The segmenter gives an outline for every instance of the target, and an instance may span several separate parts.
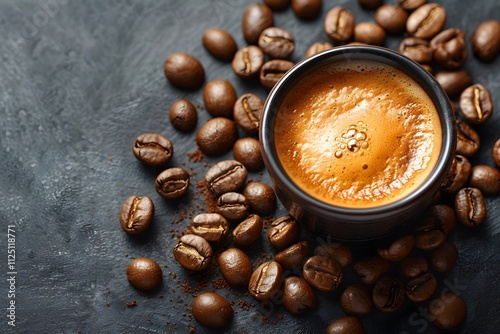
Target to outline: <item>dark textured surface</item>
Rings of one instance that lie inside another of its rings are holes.
[[[216,26],[229,30],[241,48],[244,44],[239,26],[242,10],[249,1],[235,0],[214,1],[90,0],[2,0],[0,4],[0,190],[0,220],[2,228],[0,240],[0,310],[0,332],[39,333],[121,333],[186,332],[194,325],[197,333],[211,332],[196,323],[187,310],[194,296],[183,292],[181,284],[185,279],[193,287],[208,279],[202,290],[212,290],[211,281],[221,274],[214,270],[202,275],[192,275],[181,269],[172,256],[175,234],[187,226],[189,219],[180,220],[180,209],[192,214],[203,211],[190,200],[172,204],[161,199],[155,192],[153,182],[158,170],[143,167],[133,156],[130,147],[137,134],[149,131],[162,133],[174,141],[175,155],[169,165],[195,170],[192,184],[201,179],[207,167],[189,160],[186,154],[195,150],[194,133],[182,134],[174,130],[168,120],[168,108],[177,98],[188,98],[202,104],[201,91],[180,91],[166,82],[162,69],[165,58],[172,52],[183,51],[198,57],[205,67],[207,79],[228,78],[235,86],[239,95],[252,91],[265,98],[266,91],[236,78],[229,65],[211,58],[201,45],[201,35],[205,29]],[[487,197],[488,219],[480,228],[473,230],[458,226],[453,236],[459,250],[459,260],[454,269],[443,277],[446,283],[439,286],[438,292],[454,284],[468,304],[467,320],[458,333],[492,333],[500,328],[500,292],[498,278],[500,271],[500,202],[498,197]],[[339,293],[331,295],[320,294],[319,309],[303,317],[293,317],[277,304],[267,321],[261,322],[259,303],[244,295],[244,288],[218,291],[235,303],[235,318],[228,331],[234,333],[253,332],[321,333],[331,320],[343,315],[336,300]],[[372,20],[373,13],[361,10],[355,0],[324,1],[322,17],[310,22],[299,21],[290,9],[274,15],[276,24],[295,34],[297,47],[292,59],[298,61],[312,42],[327,40],[321,27],[325,11],[339,3],[356,13],[357,21]],[[434,333],[438,331],[418,312],[428,304],[414,306],[406,303],[403,311],[388,315],[375,312],[362,319],[369,333]],[[500,17],[500,3],[496,0],[442,0],[448,11],[447,27],[456,26],[465,30],[469,38],[478,22]],[[118,215],[121,204],[129,195],[149,195],[157,205],[152,230],[143,237],[129,237],[119,228]],[[126,280],[125,269],[130,260],[140,255],[156,259],[164,270],[164,283],[158,291],[145,295],[134,290]],[[16,232],[16,328],[7,327],[7,224],[14,224]],[[500,107],[500,59],[485,65],[470,56],[466,67],[473,75],[474,81],[483,83],[492,91],[495,105]],[[480,128],[483,150],[471,161],[492,164],[491,147],[500,134],[500,114],[497,109],[491,120]],[[255,266],[262,252],[273,253],[265,241],[250,251]],[[255,304],[244,311],[237,304],[241,298]],[[207,111],[199,110],[199,126],[208,119]],[[385,45],[395,48],[400,38],[390,38]],[[268,181],[267,175],[256,173],[248,177]],[[125,306],[134,299],[138,304],[134,309]],[[196,194],[196,186],[191,186],[190,195]],[[303,230],[303,237],[316,238]]]

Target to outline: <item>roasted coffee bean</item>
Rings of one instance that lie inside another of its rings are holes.
[[[336,290],[341,283],[343,278],[343,268],[335,259],[328,257],[318,255],[314,255],[306,260],[303,267],[302,273],[305,280],[315,288],[323,292],[330,292]]]
[[[317,18],[321,12],[322,4],[322,0],[292,0],[292,9],[297,17],[304,20],[311,20]]]
[[[211,81],[206,84],[203,90],[203,98],[205,107],[208,112],[214,117],[224,117],[228,118],[232,116],[233,112],[233,107],[237,99],[236,92],[232,84],[228,81],[224,79],[217,79]]]
[[[346,316],[339,318],[330,323],[326,330],[325,334],[365,334],[366,332],[361,322],[358,318],[350,316]]]
[[[489,20],[491,21],[486,21],[480,24],[475,30],[472,37],[472,49],[475,56],[480,60],[486,62],[490,62],[499,54],[500,50],[500,21],[496,20]]]
[[[377,249],[377,253],[383,258],[390,261],[400,261],[407,257],[410,253],[413,248],[414,244],[414,235],[409,235],[400,238],[392,242],[389,246],[385,248],[381,248]]]
[[[171,159],[173,155],[173,146],[170,140],[159,134],[155,133],[143,133],[136,138],[133,144],[132,149],[134,156],[142,163],[149,166],[158,167],[167,164]]]
[[[134,288],[145,291],[152,290],[156,288],[161,285],[162,279],[162,270],[157,262],[149,258],[144,257],[140,257],[131,261],[128,266],[127,271],[127,278],[129,282]]]
[[[471,86],[465,89],[460,96],[460,109],[464,117],[470,122],[474,124],[481,124],[488,120],[491,115],[493,111],[493,104],[489,90],[483,85],[478,83]]]
[[[208,155],[219,155],[229,150],[234,144],[238,137],[237,129],[235,124],[232,120],[222,117],[216,117],[208,121],[202,126],[201,126],[196,135],[196,141],[201,151]]]
[[[406,297],[410,300],[414,302],[422,302],[429,299],[434,293],[437,287],[437,281],[434,275],[430,273],[425,273],[419,276],[418,276],[407,282],[405,287],[406,291]]]
[[[413,12],[409,16],[406,24],[406,28],[409,34],[417,38],[432,39],[435,35],[441,31],[446,21],[446,9],[436,3],[428,3],[419,7]]]
[[[399,3],[401,7],[405,9],[405,10],[412,11],[416,9],[421,6],[427,2],[427,0],[398,0]]]
[[[472,83],[472,79],[469,73],[465,70],[460,70],[458,71],[441,71],[435,74],[435,78],[450,98],[452,98],[461,94],[463,90],[470,86]]]
[[[246,7],[243,13],[241,25],[244,39],[246,40],[248,44],[257,44],[260,34],[267,28],[273,26],[273,14],[270,8],[263,4],[256,3],[252,3]]]
[[[349,315],[363,316],[368,314],[372,311],[373,307],[373,302],[370,294],[366,287],[360,284],[350,284],[342,293],[340,297],[340,306],[345,313]]]
[[[294,315],[299,315],[304,313],[307,311],[315,308],[317,304],[316,295],[312,288],[305,279],[295,276],[291,276],[286,278],[283,283],[283,305],[287,311]]]
[[[455,209],[458,220],[464,225],[468,227],[475,227],[481,225],[484,221],[486,217],[486,207],[483,196],[480,190],[476,188],[463,188],[456,194],[455,201]]]
[[[383,4],[383,0],[358,0],[359,5],[368,10],[372,10],[376,9]]]
[[[477,165],[472,168],[468,184],[471,187],[479,189],[482,193],[495,195],[500,193],[500,171],[492,166],[484,165]]]
[[[186,170],[177,167],[173,167],[165,170],[158,175],[155,181],[155,187],[158,194],[163,197],[170,200],[177,199],[183,196],[188,191],[189,185],[189,181],[190,175]]]
[[[448,330],[456,327],[462,323],[465,319],[467,314],[467,306],[463,299],[459,296],[451,292],[443,292],[438,298],[433,300],[430,304],[428,313],[429,319],[431,319],[434,325],[440,329]]]
[[[414,230],[415,238],[415,248],[423,250],[431,250],[438,247],[444,243],[448,234],[455,228],[456,222],[455,211],[450,207],[443,204],[432,206],[427,210]]]
[[[233,286],[247,286],[253,271],[251,261],[247,254],[241,250],[237,248],[229,248],[221,253],[218,258],[218,263],[222,273],[224,277],[229,284]]]
[[[463,156],[456,154],[453,160],[448,173],[447,177],[441,186],[441,190],[450,193],[455,193],[465,185],[470,176],[472,167],[468,159]]]
[[[457,140],[456,153],[460,155],[464,156],[468,158],[474,155],[479,150],[480,146],[480,136],[473,128],[463,121],[458,120],[456,121],[457,127]]]
[[[247,246],[252,244],[257,241],[260,237],[263,229],[263,223],[261,217],[254,214],[249,215],[249,216],[236,226],[232,233],[232,239],[235,244],[241,246]]]
[[[242,129],[249,134],[257,134],[259,129],[260,121],[260,117],[263,110],[263,103],[260,97],[256,95],[251,93],[247,93],[238,98],[233,107],[233,116],[236,123]]]
[[[234,39],[231,34],[224,30],[219,28],[212,28],[207,30],[203,33],[202,40],[203,46],[216,58],[220,60],[228,62],[232,60],[237,50],[237,45]]]
[[[285,73],[294,66],[293,62],[286,60],[273,59],[264,63],[260,70],[259,80],[263,87],[269,90],[271,90],[274,86]]]
[[[433,38],[431,42],[431,46],[433,50],[433,59],[444,68],[452,70],[458,69],[464,65],[468,55],[464,32],[461,29],[451,28],[443,31]]]
[[[400,34],[404,32],[406,27],[406,22],[408,18],[408,12],[400,6],[396,5],[388,4],[380,7],[376,10],[375,15],[375,21],[387,32],[391,34]]]
[[[205,179],[208,189],[218,196],[224,193],[238,190],[243,184],[248,173],[246,168],[240,163],[234,160],[225,160],[219,162],[210,168],[205,175]]]
[[[290,4],[291,0],[264,0],[263,2],[269,7],[273,10],[277,11],[281,11],[286,9]]]
[[[401,263],[399,267],[399,274],[407,278],[414,278],[420,275],[429,271],[429,264],[427,260],[423,257],[419,256],[412,257],[408,257],[404,259]]]
[[[309,242],[305,241],[301,241],[292,245],[275,255],[275,259],[282,267],[286,269],[290,269],[302,266],[309,253]]]
[[[211,258],[213,254],[212,248],[208,242],[202,237],[192,234],[188,234],[181,237],[175,246],[173,252],[175,258],[181,266],[189,270],[196,271],[200,271],[206,269],[210,263]]]
[[[191,307],[191,312],[196,320],[201,324],[208,327],[217,328],[227,327],[233,317],[234,311],[230,303],[225,298],[218,294],[213,292],[201,292],[193,301]]]
[[[264,30],[261,34],[258,41],[258,45],[264,52],[267,55],[271,58],[281,59],[285,59],[289,57],[293,52],[295,48],[294,38],[292,34],[286,30],[281,28],[275,27],[271,27]]]
[[[236,160],[242,163],[248,170],[252,171],[256,171],[261,170],[264,166],[264,164],[261,152],[259,140],[251,137],[245,137],[237,140],[233,147],[233,154]]]
[[[173,103],[170,109],[169,115],[170,121],[174,127],[178,130],[187,132],[193,130],[196,126],[198,117],[196,108],[189,100],[185,99],[180,99]]]
[[[432,252],[430,259],[431,264],[433,269],[441,273],[447,272],[452,269],[457,260],[458,256],[458,251],[454,243],[449,241],[447,241]]]
[[[315,248],[314,253],[316,255],[320,255],[334,258],[336,260],[345,268],[349,266],[352,261],[353,255],[351,249],[343,245],[334,243],[321,243]]]
[[[492,154],[495,164],[500,167],[500,137],[495,143],[492,150]]]
[[[205,73],[202,64],[192,55],[185,53],[172,53],[166,60],[164,66],[164,72],[168,80],[176,87],[187,89],[194,89],[199,87],[205,79]]]
[[[338,43],[343,43],[348,41],[352,38],[354,31],[354,25],[355,21],[354,16],[350,11],[340,6],[336,6],[329,11],[326,15],[324,21],[324,30],[327,36],[334,41]]]
[[[192,221],[190,228],[191,228],[192,233],[202,237],[209,242],[218,242],[222,240],[227,234],[229,230],[229,224],[227,220],[221,215],[217,213],[203,213],[195,216]]]
[[[125,232],[132,235],[140,233],[144,231],[149,227],[154,215],[155,209],[153,201],[148,196],[131,196],[126,199],[122,205],[119,216],[119,219],[121,227]]]
[[[299,227],[298,223],[295,219],[288,215],[277,218],[273,221],[268,231],[268,239],[271,244],[275,247],[279,249],[283,249],[289,246],[295,241],[298,236],[299,232]]]
[[[357,262],[354,266],[354,270],[360,278],[363,283],[369,284],[373,284],[383,274],[389,270],[390,266],[390,262],[376,255]]]
[[[259,47],[252,45],[243,48],[237,51],[233,59],[232,64],[232,68],[235,74],[241,78],[246,79],[252,78],[256,76],[260,73],[260,70],[264,63],[264,53]]]
[[[369,22],[360,22],[355,26],[354,31],[354,37],[355,41],[367,44],[373,45],[377,45],[379,46],[383,44],[385,40],[386,34],[383,28],[379,25],[375,23]]]
[[[307,50],[305,56],[305,58],[307,58],[311,56],[319,53],[323,51],[328,50],[334,47],[331,43],[327,42],[314,42]]]
[[[249,281],[248,290],[251,295],[259,301],[272,299],[279,291],[283,280],[283,274],[282,269],[279,263],[274,261],[262,263],[252,274]]]
[[[405,299],[405,289],[403,284],[397,279],[388,277],[384,277],[379,280],[375,285],[372,292],[372,297],[374,305],[377,309],[383,312],[394,312],[398,310],[402,305]]]
[[[216,205],[216,211],[229,221],[240,221],[248,216],[249,212],[249,205],[247,199],[242,194],[234,192],[223,193],[217,200]]]
[[[251,209],[255,212],[260,215],[264,215],[268,214],[273,211],[276,207],[276,198],[275,193],[272,187],[268,185],[258,181],[252,181],[247,184],[244,189],[243,194],[247,199],[250,205]]]
[[[402,40],[399,47],[399,51],[404,55],[417,62],[421,64],[429,63],[432,59],[433,52],[430,46],[430,42],[426,40],[419,38],[409,37]]]

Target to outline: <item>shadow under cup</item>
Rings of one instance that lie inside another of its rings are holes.
[[[263,157],[278,198],[291,215],[314,232],[339,240],[348,241],[372,240],[390,235],[407,227],[414,220],[427,208],[446,177],[455,153],[456,141],[455,118],[448,97],[432,75],[415,62],[389,49],[367,46],[346,46],[331,49],[306,59],[296,65],[284,75],[271,91],[265,103],[260,125],[260,139]],[[394,202],[379,206],[363,208],[353,208],[337,206],[322,201],[312,196],[298,186],[287,174],[279,160],[274,139],[274,129],[279,108],[290,89],[302,78],[325,66],[340,65],[353,60],[374,62],[398,69],[414,80],[422,87],[436,107],[440,119],[442,136],[441,149],[437,162],[429,177],[414,191]]]

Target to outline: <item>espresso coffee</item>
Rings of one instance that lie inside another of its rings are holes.
[[[400,70],[378,62],[351,60],[341,64],[327,65],[307,75],[288,91],[279,108],[275,124],[274,139],[279,160],[292,181],[311,196],[321,201],[341,207],[360,208],[375,207],[395,202],[416,190],[431,174],[438,160],[442,144],[442,131],[438,113],[431,99],[419,84]]]

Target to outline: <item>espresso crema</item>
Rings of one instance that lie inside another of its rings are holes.
[[[410,77],[399,70],[383,64],[363,60],[346,62],[341,65],[328,65],[305,76],[287,93],[279,108],[275,124],[274,139],[279,160],[290,179],[311,196],[333,205],[352,208],[364,208],[380,206],[394,202],[412,193],[428,178],[437,162],[440,154],[442,138],[441,123],[435,106],[423,89]]]

